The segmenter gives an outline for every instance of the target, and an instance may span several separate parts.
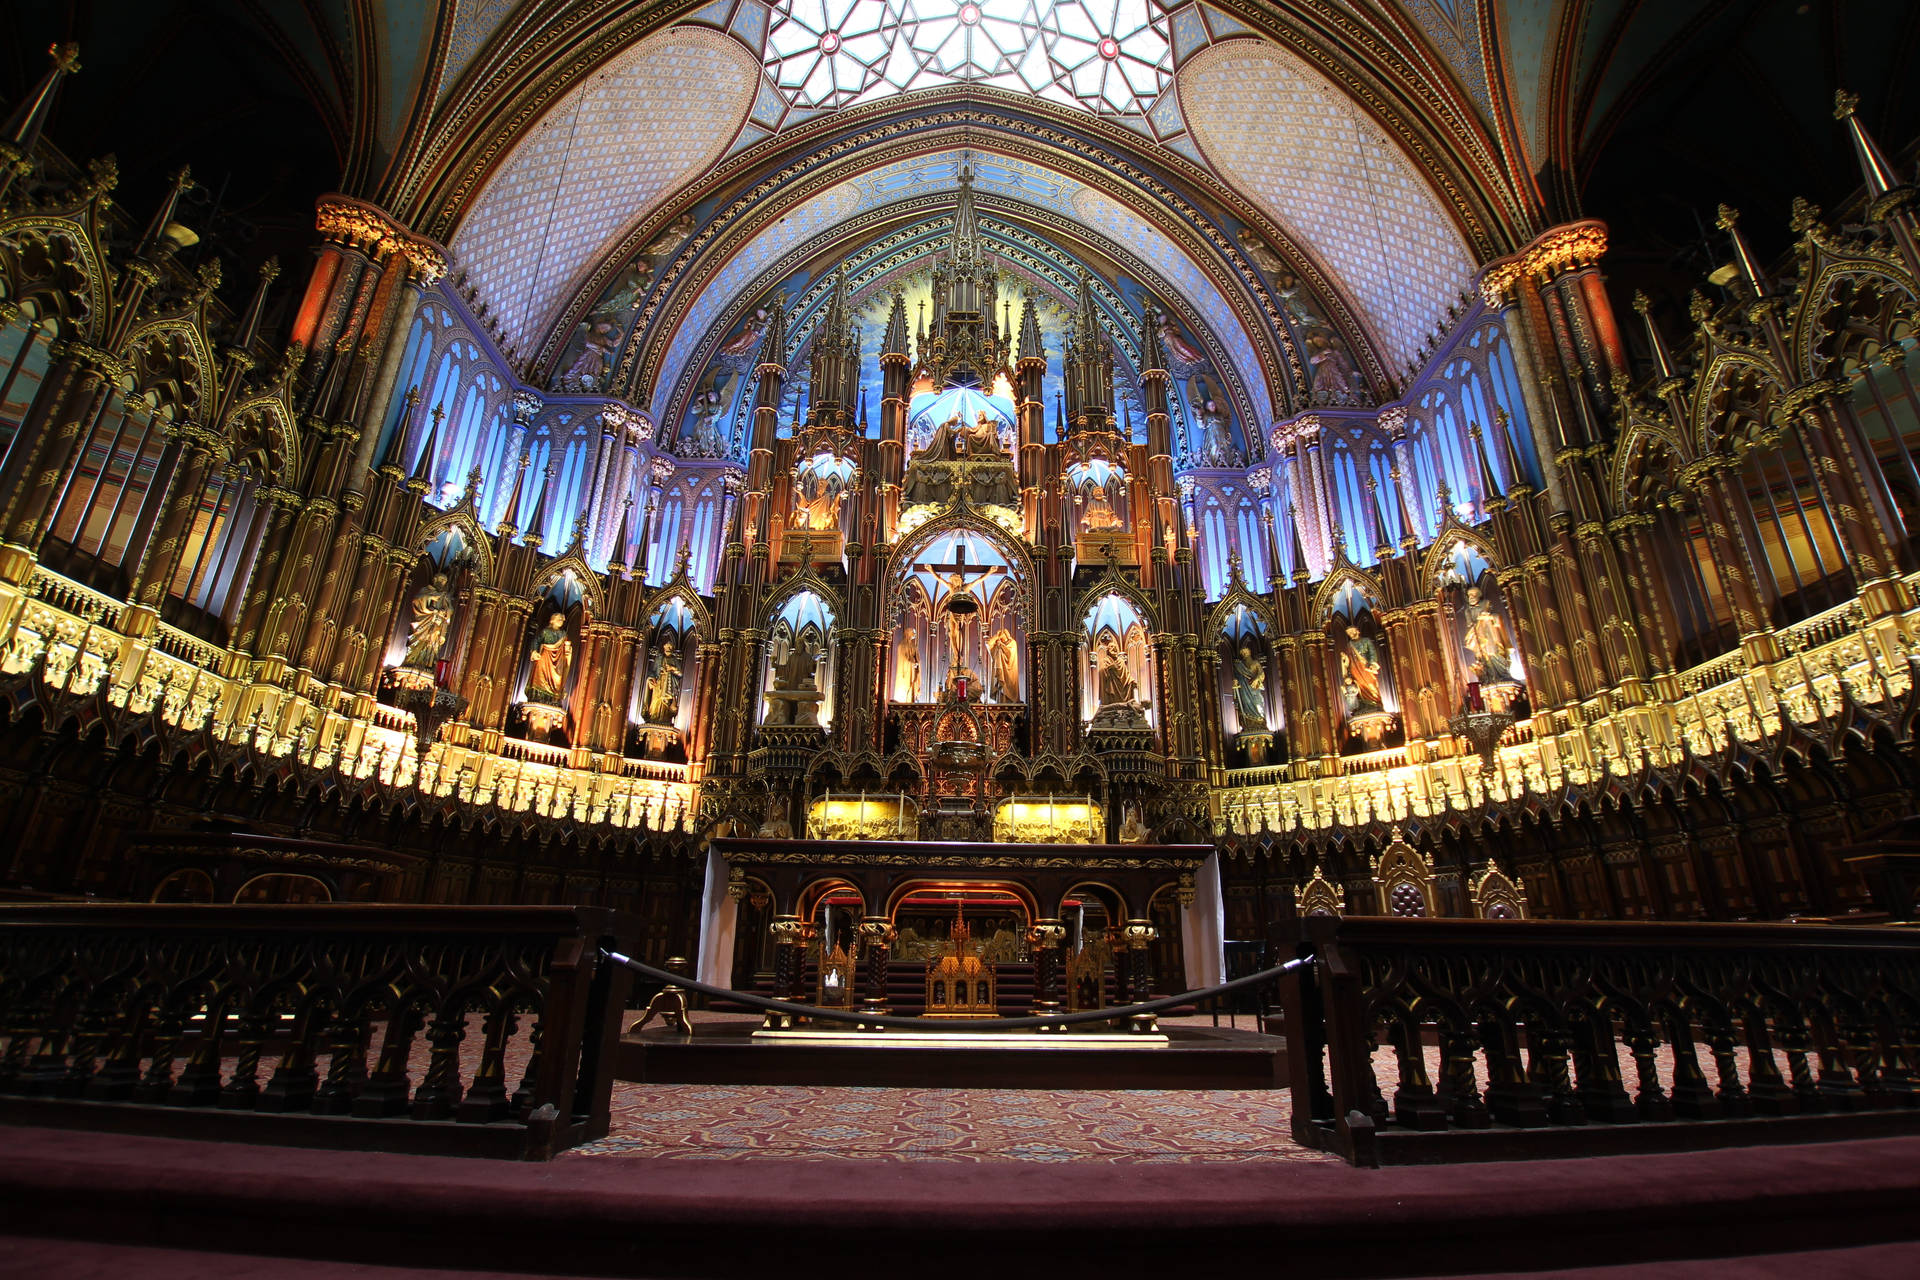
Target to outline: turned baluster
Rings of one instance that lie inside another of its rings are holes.
[[[85,1086],[83,1097],[95,1101],[124,1101],[132,1097],[139,1080],[140,1051],[153,1010],[149,993],[129,989],[123,996],[117,1010],[104,1061]]]
[[[1445,1129],[1447,1121],[1446,1110],[1434,1093],[1425,1063],[1420,1024],[1403,1013],[1388,1023],[1388,1037],[1396,1056],[1399,1080],[1393,1102],[1393,1117],[1400,1126],[1421,1130]]]
[[[1855,1078],[1849,1061],[1850,1055],[1843,1032],[1836,1018],[1830,1015],[1813,1019],[1819,1065],[1818,1091],[1828,1108],[1845,1111],[1855,1110],[1861,1105],[1863,1090]]]
[[[204,1008],[201,1033],[179,1077],[167,1095],[166,1102],[178,1106],[209,1106],[220,1097],[221,1075],[221,1048],[225,1035],[226,1013],[232,998],[230,993],[224,991],[208,1001]]]
[[[318,1000],[310,1000],[297,1014],[288,1047],[258,1099],[256,1109],[266,1112],[285,1112],[303,1110],[314,1101],[319,1081],[315,1067],[316,1045],[327,1026],[329,1010]]]
[[[260,1094],[258,1071],[267,1036],[267,1012],[256,1000],[250,1000],[236,1019],[235,1039],[237,1046],[235,1067],[225,1086],[221,1089],[218,1104],[222,1109],[246,1110],[255,1108]]]
[[[462,1096],[458,1070],[459,1047],[466,1033],[465,1003],[454,999],[448,1002],[435,1016],[426,1036],[431,1047],[427,1070],[413,1101],[412,1115],[415,1120],[443,1120],[451,1117]]]
[[[1449,1022],[1440,1027],[1441,1069],[1438,1100],[1453,1125],[1462,1128],[1476,1129],[1490,1127],[1492,1118],[1480,1095],[1474,1068],[1474,1037],[1466,1027]]]
[[[1628,1046],[1635,1065],[1637,1085],[1634,1103],[1635,1111],[1641,1120],[1649,1122],[1665,1122],[1673,1119],[1672,1104],[1659,1080],[1657,1065],[1658,1038],[1651,1021],[1643,1013],[1630,1018],[1623,1040]]]
[[[1571,1028],[1571,1041],[1577,1075],[1576,1094],[1589,1119],[1613,1123],[1626,1123],[1638,1120],[1638,1114],[1623,1085],[1610,1021],[1602,1010],[1588,1006]]]
[[[1785,1082],[1774,1059],[1772,1045],[1764,1009],[1757,1002],[1747,1007],[1741,1020],[1749,1053],[1750,1099],[1754,1111],[1766,1115],[1787,1115],[1798,1111],[1798,1106],[1794,1091]]]
[[[337,1011],[325,1029],[328,1063],[327,1074],[313,1094],[312,1107],[316,1113],[342,1115],[350,1114],[355,1100],[368,1079],[366,1057],[372,1034],[372,1010],[364,1005],[355,1012]]]
[[[363,1117],[380,1117],[406,1114],[410,1097],[411,1081],[407,1068],[413,1040],[420,1029],[425,1011],[418,1001],[409,1000],[391,1009],[376,1068],[353,1100],[351,1114]]]
[[[1555,1124],[1582,1125],[1589,1121],[1583,1102],[1574,1090],[1568,1064],[1570,1038],[1560,1027],[1549,1024],[1542,1018],[1529,1024],[1529,1079],[1545,1095],[1548,1120]]]
[[[164,998],[154,1022],[152,1055],[147,1069],[134,1091],[135,1100],[150,1103],[160,1103],[166,1101],[171,1090],[173,1078],[173,1061],[185,1033],[186,1013],[173,998]]]
[[[1669,1006],[1662,1012],[1667,1025],[1669,1043],[1674,1063],[1672,1101],[1674,1113],[1684,1119],[1716,1119],[1721,1113],[1721,1108],[1711,1089],[1699,1064],[1692,1026],[1689,1017],[1677,1007]]]
[[[514,1117],[525,1121],[533,1108],[542,1061],[545,1021],[543,1017],[536,1020],[529,1034],[529,1056],[525,1073],[511,1100],[511,1109]]]
[[[1733,1024],[1724,1012],[1716,1011],[1706,1032],[1710,1050],[1714,1059],[1718,1081],[1717,1098],[1725,1116],[1742,1117],[1754,1114],[1754,1105],[1738,1075]]]
[[[509,999],[503,999],[487,1016],[483,1026],[483,1049],[471,1085],[455,1112],[456,1119],[463,1122],[488,1123],[504,1118],[508,1114],[509,1101],[505,1087],[505,1048],[517,1030],[517,1019]]]

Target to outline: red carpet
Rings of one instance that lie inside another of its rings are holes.
[[[807,1272],[870,1268],[883,1258],[920,1276],[978,1276],[1016,1260],[1046,1258],[1049,1275],[1109,1275],[1190,1269],[1199,1250],[1213,1275],[1241,1266],[1317,1275],[1415,1275],[1591,1267],[1802,1250],[1841,1250],[1920,1237],[1920,1138],[1600,1159],[1368,1171],[1315,1162],[1116,1165],[1092,1159],[1054,1165],[772,1158],[705,1161],[572,1157],[544,1165],[258,1147],[21,1128],[4,1131],[7,1159],[0,1167],[0,1220],[13,1235],[195,1251],[219,1245],[243,1255],[382,1265],[544,1274],[761,1276],[805,1262]],[[37,1262],[15,1273],[49,1274]],[[327,1274],[288,1266],[288,1276]]]

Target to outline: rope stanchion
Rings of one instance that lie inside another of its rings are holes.
[[[1275,980],[1282,975],[1311,967],[1311,957],[1294,960],[1214,986],[1142,1003],[1114,1008],[1040,1016],[970,1019],[964,1024],[967,1031],[1034,1030],[1086,1023],[1112,1022],[1162,1011]],[[613,950],[602,950],[608,960],[654,980],[781,1015],[857,1024],[862,1027],[928,1030],[931,1025],[926,1018],[871,1014],[777,1000],[704,983],[654,967]]]

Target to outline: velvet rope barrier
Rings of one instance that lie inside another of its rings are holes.
[[[1160,1011],[1269,982],[1285,974],[1311,967],[1312,957],[1297,959],[1214,986],[1142,1003],[1114,1008],[1053,1015],[965,1020],[964,1029],[969,1032],[1052,1028],[1081,1023],[1111,1022]],[[649,978],[684,989],[784,1015],[854,1023],[867,1027],[891,1027],[926,1031],[932,1025],[924,1018],[860,1013],[844,1009],[831,1009],[777,1000],[704,983],[643,963],[614,950],[603,949],[602,954],[610,961]]]

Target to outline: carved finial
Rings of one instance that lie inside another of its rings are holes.
[[[1716,221],[1716,226],[1722,230],[1732,230],[1737,224],[1739,217],[1739,210],[1723,203],[1718,206]]]
[[[1633,309],[1638,313],[1644,316],[1648,314],[1651,308],[1651,301],[1644,291],[1636,289],[1633,296],[1632,303]]]
[[[1836,89],[1835,93],[1833,114],[1836,121],[1844,121],[1852,117],[1856,112],[1859,100],[1858,94],[1841,89]]]

